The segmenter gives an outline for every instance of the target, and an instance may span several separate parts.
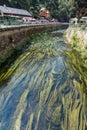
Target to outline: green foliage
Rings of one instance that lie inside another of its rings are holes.
[[[70,21],[68,20],[72,17],[75,17],[76,15],[77,8],[84,7],[86,7],[87,5],[87,4],[86,0],[82,1],[83,0],[3,0],[5,1],[1,0],[0,2],[0,6],[1,5],[7,4],[5,5],[18,8],[26,9],[31,12],[32,12],[32,13],[35,18],[39,18],[39,14],[38,16],[39,13],[38,13],[41,7],[45,7],[50,11],[53,18],[57,18],[60,21]]]
[[[74,34],[72,38],[73,47],[77,47],[78,42],[79,40],[76,34]]]
[[[87,8],[87,0],[77,0],[77,3],[80,8],[84,8],[83,7]]]

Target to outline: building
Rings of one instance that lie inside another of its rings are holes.
[[[78,24],[78,20],[75,16],[75,18],[71,18],[70,21],[71,24],[73,24],[77,25]]]
[[[37,20],[36,19],[31,17],[23,17],[23,21],[24,23],[28,22],[32,22]]]
[[[47,10],[45,9],[47,8],[41,8],[39,12],[39,14],[40,16],[45,18],[49,20],[50,18],[51,20],[51,15],[49,11]]]
[[[0,6],[0,24],[5,25],[12,25],[16,24],[17,26],[17,24],[26,23],[30,21],[34,21],[35,20],[32,16],[27,10],[14,8],[8,7],[5,5],[4,6]]]
[[[30,17],[32,16],[27,10],[14,8],[8,7],[5,5],[4,6],[0,6],[0,15],[3,16],[17,16]]]
[[[87,17],[85,16],[83,17],[79,20],[80,24],[86,24],[87,26]]]

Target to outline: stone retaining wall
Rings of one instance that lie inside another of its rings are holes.
[[[10,55],[11,57],[11,53],[12,54],[14,49],[18,46],[20,46],[24,45],[29,38],[38,33],[40,33],[47,30],[53,30],[58,28],[62,26],[63,25],[60,25],[57,23],[53,24],[47,24],[37,25],[33,25],[21,26],[17,27],[1,28],[0,31],[0,64],[4,62]]]

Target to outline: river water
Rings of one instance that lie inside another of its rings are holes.
[[[86,78],[85,69],[83,74],[82,65],[79,56],[67,45],[63,36],[65,30],[57,30],[57,31],[46,33],[41,36],[36,37],[31,41],[32,43],[29,47],[29,48],[24,51],[17,59],[7,71],[7,72],[1,74],[0,79],[6,81],[1,85],[0,90],[0,130],[87,130],[87,120],[86,93],[84,93],[84,89],[86,86]]]

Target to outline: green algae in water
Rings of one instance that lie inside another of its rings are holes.
[[[20,56],[18,58],[8,70],[7,72],[3,74],[2,78],[4,79],[5,78],[10,77],[6,84],[5,84],[1,87],[0,94],[0,116],[1,124],[0,126],[1,130],[57,130],[85,130],[87,126],[86,127],[87,122],[86,107],[86,98],[85,93],[82,92],[83,88],[86,88],[87,83],[86,79],[86,66],[80,59],[76,52],[72,51],[64,42],[62,30],[61,31],[62,32],[58,35],[55,34],[60,32],[60,31],[51,33],[52,34],[47,34],[42,37],[39,37],[35,39],[37,40],[32,39],[32,43],[28,49]],[[3,113],[5,112],[6,114]]]
[[[75,70],[76,71],[80,74],[80,81],[79,82],[81,83],[81,87],[80,87],[83,92],[87,93],[87,63],[86,65],[83,59],[82,60],[80,53],[74,50],[73,51],[69,53],[67,52],[66,52],[69,58],[69,62],[71,63]]]

